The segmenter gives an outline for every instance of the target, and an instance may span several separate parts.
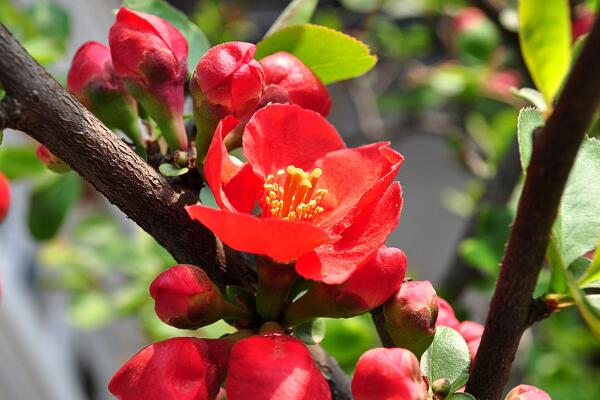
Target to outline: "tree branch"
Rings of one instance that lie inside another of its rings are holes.
[[[239,254],[221,245],[207,228],[189,218],[183,206],[197,202],[196,195],[175,192],[165,179],[108,129],[34,61],[3,25],[0,26],[0,84],[7,94],[0,104],[0,128],[11,128],[23,131],[49,148],[51,152],[68,164],[110,201],[166,248],[178,262],[202,266],[214,282],[221,287],[231,284],[237,284],[253,290],[256,280],[256,274],[241,258]],[[316,360],[329,382],[334,400],[351,400],[348,377],[335,361],[322,348],[318,347],[313,351],[319,356]]]
[[[495,400],[500,399],[508,378],[521,336],[527,327],[532,301],[532,295],[545,253],[551,228],[556,216],[562,193],[580,145],[600,101],[600,52],[600,23],[597,18],[594,26],[557,102],[555,109],[541,133],[534,140],[534,147],[523,190],[519,203],[516,219],[511,233],[486,322],[486,326],[466,390],[479,400]]]

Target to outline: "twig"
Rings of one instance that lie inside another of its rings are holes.
[[[550,231],[556,216],[562,193],[580,145],[599,103],[600,95],[600,54],[597,50],[600,46],[600,23],[597,18],[594,26],[557,102],[555,109],[541,133],[535,137],[533,151],[518,209],[516,219],[511,233],[486,322],[486,326],[466,390],[479,400],[499,400],[508,378],[521,336],[527,327],[533,292],[547,246]]]
[[[381,306],[371,311],[371,317],[381,342],[382,346],[386,348],[392,348],[396,346],[393,340],[389,334],[386,328],[385,319],[383,312],[383,308]]]

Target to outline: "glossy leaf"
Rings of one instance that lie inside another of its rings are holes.
[[[61,175],[53,176],[34,187],[32,191],[29,207],[28,224],[32,236],[37,240],[46,240],[51,238],[57,233],[65,219],[68,212],[77,201],[82,191],[82,183],[79,177],[74,172]]]
[[[318,0],[292,0],[280,15],[269,29],[265,35],[267,37],[273,33],[292,25],[300,24],[309,22],[313,15],[318,3]]]
[[[468,369],[470,364],[470,357],[468,348],[466,343],[462,336],[456,331],[447,327],[441,326],[437,328],[434,341],[421,358],[421,369],[423,374],[427,376],[429,381],[433,382],[439,379],[445,378],[449,380],[452,386]]]
[[[326,84],[359,76],[369,71],[376,63],[377,57],[371,54],[369,49],[365,44],[354,38],[338,31],[322,26],[310,24],[302,24],[288,27],[272,34],[257,44],[256,58],[259,59],[279,51],[286,51],[296,56],[305,64]]]
[[[517,126],[518,134],[518,139],[521,165],[524,172],[526,171],[532,154],[533,138],[533,134],[537,128],[544,126],[545,122],[543,115],[535,108],[522,108],[519,113]]]
[[[210,47],[208,40],[202,30],[184,14],[163,0],[125,0],[122,5],[136,11],[152,14],[160,17],[166,20],[176,27],[181,32],[188,42],[189,53],[188,58],[188,69],[190,72],[194,70],[199,60]]]
[[[569,70],[571,58],[571,28],[569,4],[568,0],[548,0],[541,6],[539,0],[520,0],[518,9],[519,15],[519,34],[522,52],[527,66],[538,89],[543,93],[547,103],[551,104],[560,87],[563,80]]]

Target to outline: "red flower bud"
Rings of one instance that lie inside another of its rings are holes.
[[[438,301],[439,307],[437,320],[436,325],[439,326],[446,326],[458,331],[459,329],[460,321],[456,317],[453,309],[451,305],[447,301],[440,297],[438,297]]]
[[[485,21],[485,15],[479,8],[473,7],[469,7],[462,9],[459,13],[455,15],[453,21],[454,27],[457,31],[462,32],[471,30],[475,28]]]
[[[147,346],[130,359],[112,378],[108,386],[110,392],[120,400],[164,400],[168,399],[187,400],[207,400],[215,398],[225,377],[227,360],[231,341],[220,339],[215,340],[191,338],[174,338]]]
[[[224,300],[220,291],[201,268],[191,265],[182,264],[174,266],[162,272],[150,285],[150,293],[155,302],[155,312],[163,322],[175,327],[183,329],[194,329],[211,324],[223,318],[250,317],[250,313]]]
[[[184,82],[187,72],[187,63],[188,45],[183,35],[171,24],[156,16],[138,12],[122,7],[119,11],[115,22],[110,29],[109,40],[113,63],[117,73],[123,77],[129,91],[134,95],[160,127],[171,149],[187,149],[188,144],[182,117],[184,102]]]
[[[406,256],[402,250],[383,246],[362,266],[353,273],[344,283],[337,285],[330,285],[320,282],[314,283],[307,293],[294,303],[288,307],[285,318],[289,325],[297,325],[318,317],[347,318],[362,314],[384,303],[402,284],[406,270]]]
[[[251,398],[255,400],[327,400],[331,399],[329,386],[314,362],[307,348],[300,340],[286,335],[275,334],[266,336],[254,336],[241,340],[232,347],[229,362],[229,370],[226,383],[228,400],[245,400]]]
[[[5,175],[0,172],[0,224],[4,220],[7,215],[10,204],[11,195],[9,182]]]
[[[414,354],[408,350],[400,348],[376,348],[368,351],[362,355],[358,361],[352,381],[352,392],[356,400],[425,400],[428,394],[427,386],[422,377],[418,361]]]
[[[313,110],[318,112],[324,116],[327,116],[331,107],[331,101],[327,89],[315,74],[296,57],[289,53],[281,51],[268,56],[260,60],[265,76],[265,83],[277,85],[281,87],[287,91],[291,103],[296,104],[304,108]]]
[[[36,154],[39,160],[49,169],[54,172],[58,173],[62,173],[67,172],[71,170],[69,166],[60,159],[50,152],[48,148],[41,143],[36,150]]]
[[[386,301],[383,308],[386,321],[386,327],[397,346],[411,350],[419,358],[431,344],[434,338],[438,309],[438,300],[435,290],[429,281],[411,281],[403,284],[396,294]]]
[[[512,389],[508,394],[505,400],[551,400],[550,396],[544,391],[536,387],[530,385],[526,385],[522,384]]]
[[[206,106],[211,114],[217,120],[227,115],[233,115],[239,118],[243,118],[254,111],[259,102],[263,87],[263,71],[259,63],[253,58],[257,47],[251,43],[239,42],[228,42],[216,46],[208,50],[196,67],[190,85],[191,92],[193,97],[195,110]]]
[[[74,57],[67,78],[67,87],[78,99],[84,105],[111,129],[120,129],[126,134],[137,144],[141,144],[141,135],[138,124],[137,102],[125,90],[122,80],[117,76],[112,63],[110,49],[101,43],[91,41],[85,43],[79,48]]]

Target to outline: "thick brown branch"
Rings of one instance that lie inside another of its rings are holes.
[[[542,132],[535,138],[533,152],[519,204],[516,219],[508,243],[497,284],[486,322],[486,327],[467,388],[478,400],[496,400],[501,398],[521,336],[527,327],[533,292],[547,246],[549,234],[557,212],[561,196],[581,142],[596,110],[600,99],[600,56],[600,24],[597,20],[576,63],[569,76],[555,109]]]
[[[187,198],[176,193],[160,175],[139,157],[54,80],[45,70],[34,61],[3,25],[0,29],[0,81],[7,95],[2,104],[3,113],[0,121],[3,125],[26,132],[67,163],[102,194],[151,235],[175,257],[178,262],[195,264],[203,267],[215,282],[221,286],[228,284],[251,282],[253,274],[246,269],[228,268],[225,258],[212,233],[198,223],[192,222],[182,206],[196,201],[193,195]]]

